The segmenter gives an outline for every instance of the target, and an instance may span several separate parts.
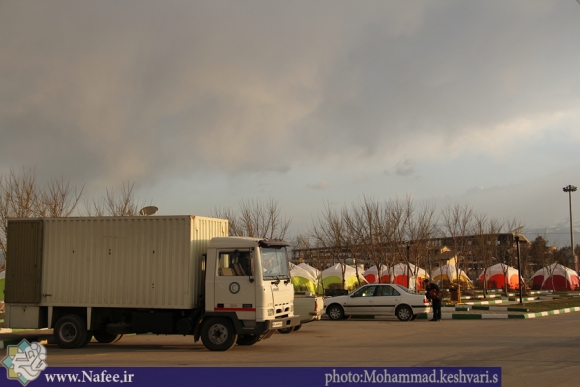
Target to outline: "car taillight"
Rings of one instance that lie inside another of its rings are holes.
[[[315,313],[318,309],[318,302],[316,298],[315,301],[315,307],[314,311]]]
[[[424,305],[425,304],[428,304],[429,302],[430,301],[425,298],[423,300]]]

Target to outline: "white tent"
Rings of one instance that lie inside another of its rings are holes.
[[[451,282],[455,282],[457,279],[457,270],[455,266],[448,264],[440,267],[433,271],[432,276],[432,280],[438,282],[436,281],[441,281],[445,280]],[[463,282],[471,283],[471,281],[463,270],[459,270],[460,281]]]
[[[357,278],[356,271],[353,267],[339,263],[336,264],[322,271],[322,280],[324,288],[328,288],[330,284],[335,283],[342,284],[342,272],[344,267],[345,287],[348,289],[358,287],[360,279],[360,283],[366,284],[367,282],[363,276],[362,272],[357,273],[359,274],[358,279]]]
[[[321,273],[320,270],[317,269],[305,263],[301,263],[296,266],[298,266],[307,271],[315,278],[320,278]]]
[[[317,279],[312,276],[309,271],[297,265],[290,263],[290,273],[292,281],[295,291],[304,290],[301,288],[305,288],[309,291],[313,293],[319,293],[318,289],[319,285]]]

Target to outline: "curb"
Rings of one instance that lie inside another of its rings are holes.
[[[552,315],[564,314],[572,312],[580,311],[580,307],[571,307],[573,308],[568,308],[556,310],[542,312],[534,313],[528,313],[520,315],[509,315],[508,319],[509,318],[531,318],[542,317]]]
[[[512,314],[496,314],[498,313],[490,314],[477,313],[465,314],[442,314],[442,320],[461,320],[484,319],[522,319],[535,318],[563,314],[580,311],[580,307],[572,307],[563,309],[534,313]],[[427,314],[420,314],[416,319],[425,319],[432,318],[432,313]]]
[[[473,301],[465,302],[466,305],[481,305],[500,304],[509,302],[509,300],[501,299],[502,300],[498,300],[480,301]]]
[[[529,312],[529,308],[520,308],[514,307],[516,308],[504,307],[499,307],[479,306],[475,305],[471,308],[474,310],[483,310],[496,311],[500,311],[525,312]]]
[[[44,345],[47,344],[47,340],[45,338],[41,339],[40,337],[27,337],[23,338],[15,339],[0,341],[0,349],[3,349],[8,347],[9,346],[17,345],[24,339],[25,339],[30,342],[36,342],[40,343]]]

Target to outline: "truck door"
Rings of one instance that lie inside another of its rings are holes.
[[[253,255],[249,249],[243,250],[239,249],[233,250],[222,249],[217,251],[218,257],[217,264],[218,274],[215,279],[215,296],[214,311],[232,312],[236,312],[240,320],[256,320],[256,283],[254,280],[254,272]]]

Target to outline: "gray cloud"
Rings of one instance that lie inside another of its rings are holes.
[[[326,190],[328,187],[329,186],[327,182],[326,181],[322,181],[314,184],[307,184],[307,187],[311,189],[318,190]]]
[[[406,176],[413,175],[415,172],[414,166],[414,162],[408,159],[402,159],[404,160],[400,160],[397,164],[395,169],[396,171],[395,173],[399,176]]]
[[[443,145],[451,148],[472,146],[461,142],[464,134],[476,131],[489,131],[492,126],[537,113],[573,109],[580,103],[577,39],[580,33],[578,4],[561,1],[463,2],[318,1],[278,3],[259,1],[180,2],[94,1],[4,2],[0,14],[0,73],[0,130],[0,166],[38,165],[45,174],[107,182],[168,176],[190,177],[193,170],[231,174],[272,172],[284,175],[298,166],[323,164],[341,167],[388,155],[394,163],[407,153],[416,163],[434,138],[444,138]],[[415,165],[406,161],[396,167],[397,175],[413,174]]]

